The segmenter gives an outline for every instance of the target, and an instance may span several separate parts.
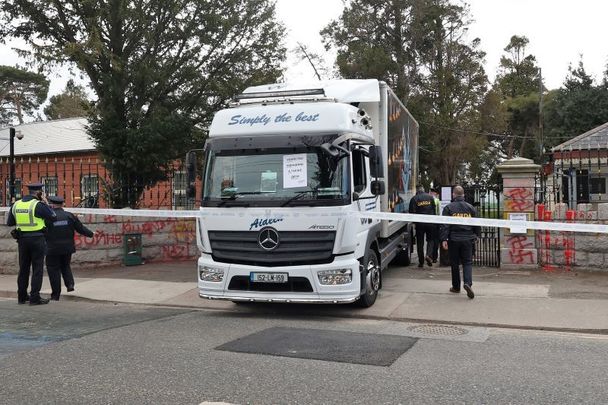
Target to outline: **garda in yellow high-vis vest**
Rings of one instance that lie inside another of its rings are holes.
[[[16,229],[22,232],[31,232],[42,231],[45,227],[45,223],[44,219],[35,216],[36,205],[40,202],[36,199],[25,202],[19,199],[13,206],[12,209],[13,216],[15,217]]]

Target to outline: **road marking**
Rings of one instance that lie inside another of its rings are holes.
[[[199,404],[200,405],[238,405],[236,404],[229,403],[223,402],[210,402],[206,401]]]

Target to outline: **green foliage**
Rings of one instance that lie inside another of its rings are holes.
[[[468,42],[464,39],[468,23],[468,10],[445,0],[354,0],[346,6],[339,20],[330,24],[321,32],[327,47],[335,47],[338,53],[337,62],[340,73],[347,78],[375,78],[386,81],[404,102],[420,123],[420,156],[421,176],[434,180],[436,184],[453,184],[462,164],[478,153],[485,143],[485,139],[475,134],[479,119],[477,109],[485,92],[487,80],[482,64],[484,53],[478,49],[480,40]]]
[[[528,93],[530,94],[517,96],[506,100],[507,110],[509,113],[509,127],[512,135],[516,135],[506,139],[508,145],[506,154],[508,158],[519,156],[530,158],[539,161],[542,154],[539,148],[539,141],[538,137],[539,131],[539,111],[540,101],[538,93]]]
[[[182,156],[192,146],[199,146],[213,113],[224,106],[227,100],[250,85],[276,81],[282,73],[280,66],[286,52],[280,43],[285,29],[275,19],[274,3],[269,0],[227,0],[219,2],[204,0],[144,0],[136,2],[124,0],[92,1],[70,0],[6,0],[0,7],[3,25],[0,29],[0,36],[22,38],[31,46],[36,60],[51,64],[68,63],[86,74],[98,98],[90,115],[90,133],[102,155],[110,162],[113,184],[106,185],[114,206],[136,206],[142,191],[164,177],[173,160]]]
[[[496,79],[496,85],[505,97],[515,97],[528,94],[534,92],[538,92],[539,87],[538,83],[539,69],[537,65],[535,56],[530,54],[526,55],[526,49],[529,42],[528,37],[513,35],[504,50],[509,55],[501,57],[499,68],[499,73]]]
[[[75,85],[72,79],[70,79],[67,84],[65,89],[61,94],[53,96],[49,99],[49,104],[44,109],[44,113],[48,119],[52,120],[87,116],[90,106],[84,87]]]
[[[410,95],[414,79],[417,75],[417,39],[422,33],[417,28],[415,17],[417,13],[417,0],[354,0],[346,4],[342,14],[338,21],[332,21],[321,32],[326,49],[335,48],[337,52],[337,64],[340,74],[346,78],[375,78],[386,81],[400,99],[407,100]]]
[[[545,110],[545,131],[548,148],[564,142],[600,125],[608,122],[608,74],[604,79],[603,83],[596,85],[591,76],[587,74],[581,60],[576,68],[569,66],[569,74],[564,83],[563,87],[553,92]]]
[[[492,137],[492,146],[499,157],[508,159],[518,156],[530,158],[540,161],[542,154],[540,147],[539,123],[540,105],[539,91],[541,87],[540,82],[540,70],[536,63],[536,58],[525,50],[530,42],[527,37],[514,35],[504,50],[506,54],[501,57],[498,74],[492,90],[486,97],[482,111],[482,127],[485,131],[504,136]]]
[[[25,115],[32,115],[34,111],[43,103],[47,96],[49,86],[49,82],[43,75],[25,70],[17,67],[5,66],[0,66],[0,123],[6,125],[11,124],[16,117],[19,124],[23,124]]]

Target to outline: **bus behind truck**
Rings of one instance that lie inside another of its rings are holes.
[[[418,123],[385,83],[374,80],[336,80],[309,84],[274,84],[247,88],[228,108],[215,113],[204,149],[203,181],[201,213],[197,238],[201,255],[198,261],[198,285],[200,298],[227,300],[298,303],[358,303],[366,308],[373,305],[382,286],[382,273],[392,261],[402,266],[410,263],[412,237],[410,223],[366,218],[365,212],[406,212],[408,203],[415,190],[418,166]],[[193,171],[197,164],[188,164],[189,171]]]

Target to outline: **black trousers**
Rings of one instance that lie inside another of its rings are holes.
[[[448,251],[450,259],[452,282],[452,286],[456,289],[460,289],[461,281],[459,265],[462,263],[464,284],[472,286],[472,265],[474,240],[456,241],[450,241],[448,243]]]
[[[30,266],[32,270],[31,279],[30,302],[36,302],[40,300],[40,290],[42,286],[43,275],[44,257],[46,250],[46,241],[44,236],[35,236],[33,237],[20,237],[18,241],[19,263],[19,271],[17,280],[18,288],[18,301],[25,301],[27,298],[27,293],[30,275]]]
[[[432,250],[432,254],[430,255],[432,259],[434,262],[438,260],[439,256],[439,250],[441,242],[440,241],[440,234],[439,225],[429,225],[433,227]]]
[[[430,224],[416,223],[416,241],[419,264],[423,264],[426,256],[432,257],[433,241],[433,227],[436,225]],[[424,242],[426,239],[426,254],[424,247]]]
[[[63,276],[64,283],[66,287],[74,285],[74,280],[70,265],[71,259],[71,254],[65,254],[63,255],[48,255],[46,258],[46,265],[52,292],[51,297],[59,299],[61,292],[61,279]]]

